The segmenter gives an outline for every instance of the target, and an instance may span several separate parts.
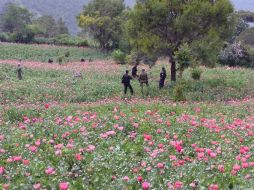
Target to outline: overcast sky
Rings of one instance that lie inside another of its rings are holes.
[[[232,0],[233,4],[234,4],[236,9],[239,10],[247,10],[254,11],[254,0]]]

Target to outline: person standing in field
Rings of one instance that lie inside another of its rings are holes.
[[[137,68],[138,64],[134,64],[136,65],[132,68],[132,77],[137,78],[138,77],[137,72],[138,71]]]
[[[17,67],[17,71],[16,69],[17,75],[19,80],[22,80],[23,78],[22,73],[23,75],[23,70],[20,63],[19,63]]]
[[[145,69],[142,69],[142,71],[139,77],[139,81],[141,86],[141,91],[143,95],[143,89],[144,83],[148,88],[148,76],[146,72],[145,73]]]
[[[159,88],[162,89],[164,86],[165,81],[166,77],[167,77],[165,68],[163,66],[160,74]]]
[[[123,76],[122,79],[122,83],[124,86],[124,94],[128,93],[127,92],[128,87],[129,88],[132,96],[134,92],[130,82],[132,79],[133,78],[129,75],[129,71],[127,69],[126,72]]]

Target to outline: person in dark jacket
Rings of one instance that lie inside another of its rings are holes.
[[[132,69],[132,77],[137,78],[138,77],[137,72],[138,71],[137,68],[138,65],[136,63],[135,65]]]
[[[124,86],[124,94],[128,93],[127,92],[128,87],[129,88],[131,93],[132,96],[134,92],[133,93],[133,89],[130,83],[130,82],[132,79],[133,78],[129,75],[129,71],[127,69],[126,72],[123,76],[122,79],[122,83]]]
[[[162,70],[160,74],[159,88],[162,89],[164,87],[164,83],[166,78],[167,77],[165,68],[163,67],[162,66]]]

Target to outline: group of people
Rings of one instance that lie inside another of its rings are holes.
[[[129,71],[127,69],[126,72],[122,78],[122,83],[124,86],[124,94],[127,94],[127,90],[129,89],[132,96],[134,93],[134,91],[132,86],[131,85],[131,80],[134,79],[138,79],[139,83],[140,83],[142,95],[144,86],[148,87],[149,85],[148,79],[148,75],[145,70],[146,69],[142,69],[142,71],[140,75],[137,74],[138,71],[137,66],[136,64],[132,69],[132,76],[129,75]],[[167,76],[166,71],[164,67],[162,67],[160,74],[159,88],[162,89],[164,86],[165,80]],[[19,63],[16,70],[18,79],[21,80],[23,79],[23,70],[21,64]],[[79,72],[75,72],[74,75],[76,77],[82,77],[81,73]]]
[[[140,75],[137,74],[138,71],[137,66],[136,64],[132,69],[132,76],[129,75],[129,71],[127,69],[126,72],[122,78],[122,83],[124,86],[124,94],[127,94],[128,87],[132,96],[134,94],[133,87],[131,85],[131,80],[134,79],[138,79],[139,83],[140,83],[142,95],[143,93],[143,91],[144,85],[149,86],[148,77],[147,73],[146,73],[145,69],[142,69],[142,71]],[[160,88],[161,90],[164,86],[166,77],[167,77],[166,71],[164,67],[162,67],[162,69],[160,73],[159,89]]]

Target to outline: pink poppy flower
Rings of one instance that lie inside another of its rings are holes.
[[[124,176],[123,179],[124,181],[128,182],[130,180],[128,176]]]
[[[47,175],[52,175],[56,173],[54,169],[55,168],[52,168],[50,167],[46,169],[45,172]]]
[[[142,182],[143,181],[143,177],[142,176],[138,176],[137,179],[138,182]]]
[[[219,165],[218,168],[218,170],[222,173],[226,172],[225,171],[224,165]]]
[[[28,166],[30,163],[30,161],[28,160],[24,160],[22,161],[23,165],[24,165]]]
[[[76,160],[81,161],[83,159],[81,154],[76,154],[75,156]]]
[[[208,188],[208,190],[219,190],[219,186],[216,184],[211,184]]]
[[[0,175],[4,175],[3,174],[5,170],[5,169],[2,165],[0,168]]]
[[[31,152],[35,153],[37,151],[37,147],[35,146],[31,146],[28,148]]]
[[[61,182],[59,185],[59,189],[62,190],[68,190],[69,188],[69,186],[67,182]]]
[[[96,147],[93,145],[88,145],[87,149],[85,150],[88,152],[93,152],[94,151]]]
[[[157,166],[158,168],[163,169],[164,168],[164,164],[162,163],[158,163]]]
[[[237,164],[236,163],[233,167],[234,172],[235,171],[239,171],[241,168],[241,166]]]
[[[177,189],[178,189],[182,188],[183,184],[182,182],[178,181],[177,180],[174,184],[174,188]]]
[[[33,188],[36,190],[40,190],[41,186],[41,184],[39,183],[35,184],[34,183]]]
[[[3,184],[3,189],[7,190],[8,188],[9,190],[10,185],[8,184]]]
[[[150,183],[145,181],[145,182],[142,183],[142,189],[145,190],[149,190],[150,186]]]

